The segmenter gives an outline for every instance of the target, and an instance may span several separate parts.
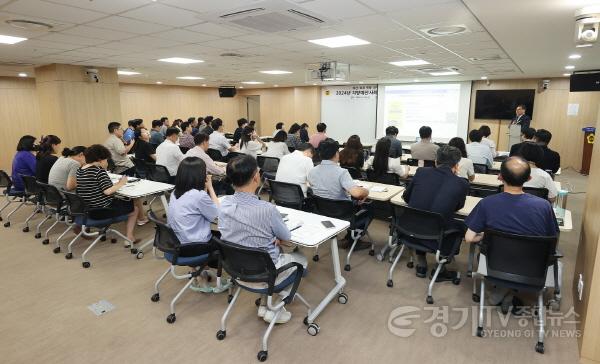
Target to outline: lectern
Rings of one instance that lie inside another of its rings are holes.
[[[509,126],[508,137],[508,150],[511,150],[511,147],[515,144],[517,144],[521,142],[521,137],[520,139],[521,133],[521,125],[514,124]]]

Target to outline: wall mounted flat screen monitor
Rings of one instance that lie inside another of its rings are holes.
[[[484,119],[511,120],[515,115],[515,110],[518,105],[522,104],[526,106],[526,114],[531,117],[533,112],[535,93],[535,89],[516,89],[512,90],[477,90],[476,94],[475,119]]]

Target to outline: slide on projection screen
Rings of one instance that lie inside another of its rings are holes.
[[[398,139],[408,141],[415,141],[419,137],[418,130],[423,125],[430,126],[433,131],[433,140],[437,142],[446,142],[455,136],[459,136],[466,140],[468,124],[471,87],[471,82],[454,82],[450,83],[428,83],[388,85],[379,85],[378,94],[377,127],[377,137],[379,138],[385,135],[385,129],[389,126],[396,126],[399,130]]]

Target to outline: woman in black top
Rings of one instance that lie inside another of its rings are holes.
[[[243,118],[241,118],[237,121],[238,127],[234,132],[233,139],[234,144],[237,144],[240,140],[242,136],[244,129],[248,124],[248,123],[247,119]]]
[[[301,126],[300,133],[300,138],[302,142],[303,143],[307,143],[309,140],[308,130],[307,130],[309,127],[307,123],[303,123]]]
[[[43,137],[39,147],[38,153],[36,155],[37,162],[36,165],[36,177],[37,181],[48,184],[48,176],[53,165],[58,159],[60,149],[61,139],[54,135],[48,135]]]
[[[141,128],[135,131],[135,158],[142,160],[147,163],[154,164],[156,159],[155,148],[152,144],[149,143],[150,138],[150,134],[147,129]]]
[[[353,135],[349,137],[344,148],[340,151],[339,158],[339,162],[341,167],[352,167],[361,170],[364,164],[364,160],[363,147],[361,143],[359,135]]]

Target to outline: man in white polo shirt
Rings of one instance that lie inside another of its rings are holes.
[[[159,165],[165,166],[169,172],[169,173],[173,180],[177,172],[177,170],[180,163],[185,157],[177,144],[179,130],[176,128],[167,128],[165,141],[158,146],[156,150],[156,164]]]
[[[307,193],[307,189],[308,175],[314,166],[312,158],[314,153],[314,147],[308,143],[301,143],[295,151],[280,158],[275,180],[283,182],[296,184],[300,185],[306,198]]]
[[[221,153],[222,157],[226,157],[230,151],[235,151],[236,147],[231,145],[229,141],[225,136],[223,130],[223,122],[219,117],[211,121],[211,128],[215,131],[210,134],[209,141],[209,148],[217,150]]]
[[[553,203],[558,193],[556,186],[550,175],[545,171],[537,167],[538,164],[542,162],[544,156],[544,152],[541,146],[533,143],[525,143],[519,150],[516,155],[521,157],[529,163],[531,170],[531,179],[524,183],[523,187],[544,188],[548,189],[548,200]]]

